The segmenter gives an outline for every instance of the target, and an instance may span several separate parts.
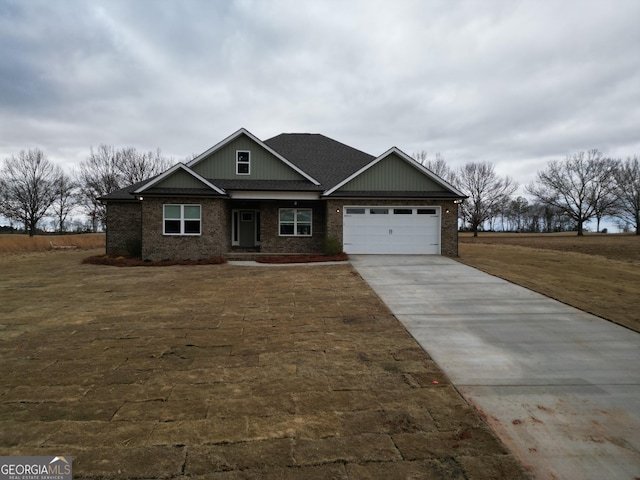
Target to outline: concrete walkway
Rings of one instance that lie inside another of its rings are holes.
[[[499,437],[538,479],[640,479],[640,334],[609,322],[444,257],[434,256],[394,256],[352,255],[350,262],[427,352],[449,376],[453,384],[479,412]]]

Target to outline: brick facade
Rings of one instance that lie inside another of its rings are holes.
[[[458,205],[451,200],[389,200],[367,199],[331,199],[326,201],[327,223],[327,235],[338,238],[342,243],[343,239],[343,207],[346,205],[357,205],[370,206],[374,205],[403,206],[437,206],[441,207],[441,254],[447,256],[454,257],[458,257]],[[449,213],[445,213],[448,208]],[[341,213],[336,213],[338,209]]]
[[[108,254],[127,254],[127,242],[138,240],[142,242],[142,258],[152,260],[175,259],[196,259],[217,256],[231,251],[231,208],[228,200],[216,198],[160,198],[146,197],[142,202],[109,202],[107,209],[108,224],[106,250]],[[441,254],[452,257],[458,256],[458,205],[451,200],[416,200],[330,199],[316,202],[260,201],[260,223],[261,251],[265,253],[323,253],[325,237],[335,237],[343,242],[343,205],[441,206]],[[175,204],[201,204],[201,236],[183,236],[163,235],[163,205],[168,203]],[[279,236],[279,208],[313,208],[312,237]]]
[[[323,251],[323,244],[325,236],[325,209],[324,202],[311,202],[299,201],[295,202],[289,201],[263,201],[260,208],[261,216],[261,251],[267,253],[319,253]],[[312,237],[279,236],[279,208],[312,208]]]
[[[114,255],[125,255],[129,253],[127,247],[141,241],[142,235],[141,213],[142,211],[140,202],[108,202],[107,207],[106,253]]]
[[[227,200],[211,198],[195,198],[191,197],[179,198],[174,197],[162,198],[152,198],[146,197],[142,204],[142,258],[152,260],[175,259],[199,259],[222,255],[230,250],[230,218]],[[163,204],[201,204],[201,235],[195,236],[176,236],[163,234]]]

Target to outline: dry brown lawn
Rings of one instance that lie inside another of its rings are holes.
[[[50,235],[36,235],[32,237],[20,234],[0,234],[0,254],[44,251],[60,249],[93,249],[105,246],[105,234],[100,233],[94,234]]]
[[[640,235],[587,235],[580,237],[574,235],[480,233],[476,239],[469,234],[460,234],[459,261],[546,295],[583,310],[640,332]]]
[[[520,480],[528,477],[515,457],[500,443],[437,366],[350,265],[244,267],[228,264],[218,265],[121,268],[80,263],[83,258],[99,251],[60,250],[22,254],[0,255],[0,455],[73,455],[73,477],[77,479],[352,479],[460,478]]]

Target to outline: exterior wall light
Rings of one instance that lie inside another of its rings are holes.
[[[138,199],[139,201],[143,201],[143,197],[141,196],[139,196]]]
[[[445,208],[445,214],[449,214],[450,212],[451,211],[447,208],[446,210]]]
[[[337,214],[341,213],[340,212],[340,208],[337,208],[336,211]]]

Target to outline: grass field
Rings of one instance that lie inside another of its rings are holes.
[[[640,332],[640,235],[586,235],[582,237],[564,234],[516,234],[480,233],[476,239],[470,234],[461,234],[459,238],[459,261],[581,309]]]
[[[95,234],[59,235],[38,235],[31,237],[27,235],[9,234],[0,234],[0,254],[13,253],[21,253],[43,251],[59,249],[91,249],[100,248],[105,246],[105,236],[102,232]]]
[[[470,234],[462,233],[459,237],[460,261],[558,300],[640,332],[640,236],[624,234],[594,234],[577,237],[574,233],[554,234],[531,234],[481,233],[475,238]],[[83,234],[54,236],[0,235],[0,254],[23,253],[63,249],[85,249],[104,248],[105,234]]]
[[[0,255],[0,455],[72,455],[74,479],[223,479],[439,478],[503,478],[513,480],[529,478],[433,361],[349,265],[282,266],[277,268],[225,265],[119,268],[81,263],[82,259],[101,252],[73,250]]]

